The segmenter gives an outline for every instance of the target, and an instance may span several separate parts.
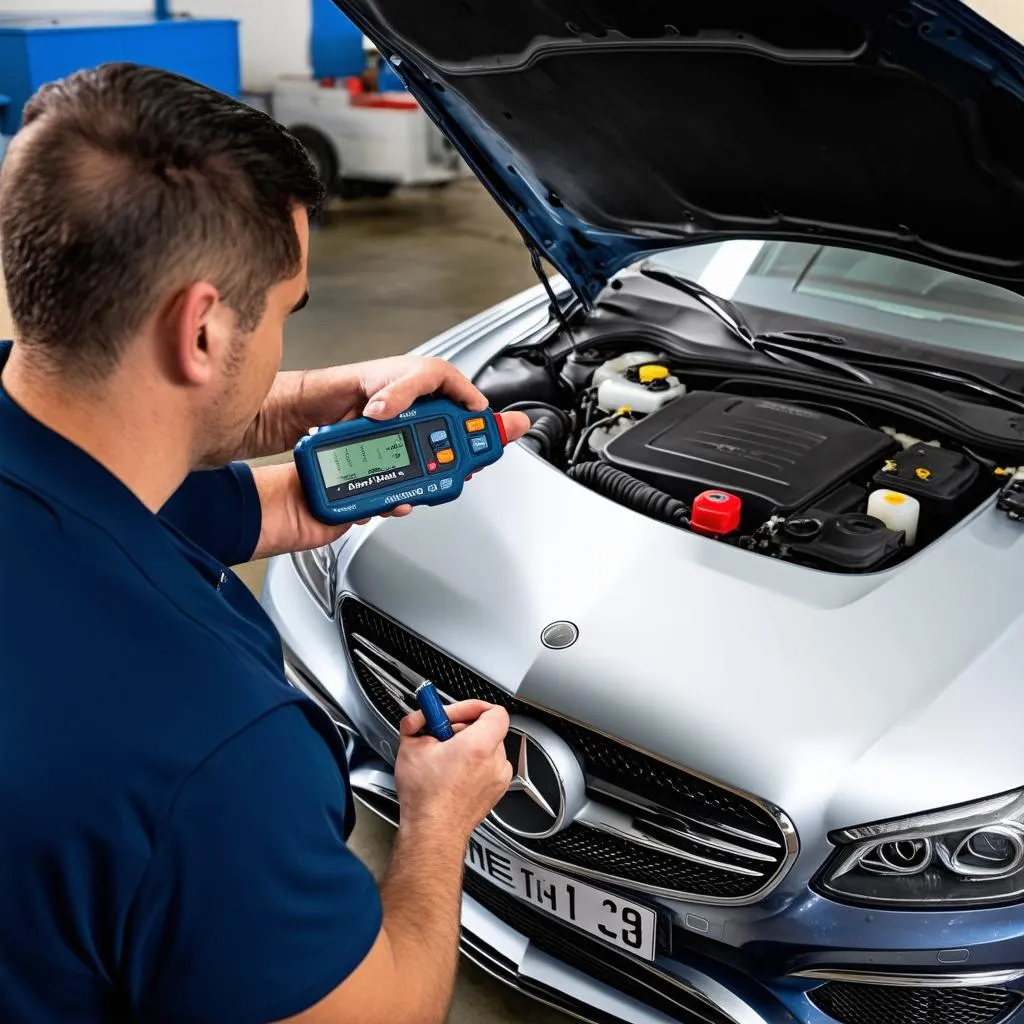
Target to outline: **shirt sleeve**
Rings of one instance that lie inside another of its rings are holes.
[[[249,561],[256,547],[262,526],[261,506],[251,468],[243,462],[234,462],[220,469],[192,472],[161,509],[159,516],[224,565],[236,565]]]
[[[290,704],[269,713],[219,749],[188,780],[163,831],[128,921],[125,959],[128,994],[138,1019],[157,1024],[262,1024],[301,1013],[330,993],[362,962],[379,934],[383,918],[379,890],[367,867],[345,846],[344,833],[347,790],[328,744],[311,725],[300,705]]]

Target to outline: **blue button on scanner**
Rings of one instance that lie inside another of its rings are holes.
[[[477,453],[488,450],[489,444],[486,436],[471,436],[469,440],[472,453]]]
[[[435,430],[430,435],[430,442],[435,447],[443,447],[447,446],[448,436],[445,430]]]

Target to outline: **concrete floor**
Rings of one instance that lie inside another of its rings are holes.
[[[290,321],[286,340],[285,369],[311,368],[404,352],[495,302],[536,283],[520,238],[483,190],[474,183],[460,183],[440,192],[411,192],[380,201],[345,204],[330,212],[327,225],[315,232],[311,244],[311,302]],[[463,961],[449,1024],[508,1024],[527,1020],[533,1024],[565,1024],[569,1019],[519,995],[470,964]],[[361,807],[351,846],[379,878],[386,865],[392,836],[391,828]],[[258,591],[266,566],[255,562],[239,568],[239,574]]]

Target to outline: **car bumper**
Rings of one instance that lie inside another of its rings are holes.
[[[465,956],[498,979],[551,1006],[592,1022],[751,1024],[1024,1024],[1024,967],[1024,917],[1014,910],[970,915],[971,927],[952,928],[936,916],[909,913],[878,915],[833,904],[811,894],[737,931],[732,944],[696,939],[682,928],[673,926],[671,948],[649,964],[580,933],[468,870],[462,909],[462,950]],[[380,817],[397,826],[399,815],[392,770],[395,740],[392,731],[361,699],[334,619],[325,614],[303,585],[288,558],[272,560],[261,601],[282,634],[289,680],[328,708],[346,738],[354,796]],[[935,949],[912,949],[921,936],[926,944],[941,942],[946,953],[962,955],[937,969]],[[886,927],[864,925],[877,917],[885,918]],[[496,832],[486,830],[488,842],[501,842]]]

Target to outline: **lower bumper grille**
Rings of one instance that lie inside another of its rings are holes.
[[[999,1024],[1021,1005],[1021,997],[1013,992],[997,988],[910,988],[843,982],[830,982],[808,993],[809,1000],[821,1011],[842,1024]]]
[[[454,700],[482,699],[540,722],[557,732],[577,753],[587,778],[589,795],[598,803],[607,801],[607,791],[618,791],[643,806],[652,806],[689,823],[673,832],[671,843],[643,843],[615,836],[578,823],[547,839],[522,842],[527,849],[571,867],[596,872],[614,882],[634,883],[673,893],[713,901],[749,901],[764,893],[778,878],[789,858],[788,838],[771,812],[756,802],[561,717],[513,697],[420,638],[352,597],[344,598],[340,607],[341,625],[349,651],[365,652],[357,639],[362,636],[411,669],[431,679]],[[353,656],[352,663],[364,696],[380,715],[395,728],[407,712],[394,686],[376,674],[365,659]],[[708,835],[728,842],[707,842]]]
[[[700,996],[687,990],[637,960],[619,954],[597,941],[514,898],[467,872],[464,882],[464,891],[489,911],[530,940],[534,948],[684,1024],[736,1024],[731,1018],[704,1001]]]

